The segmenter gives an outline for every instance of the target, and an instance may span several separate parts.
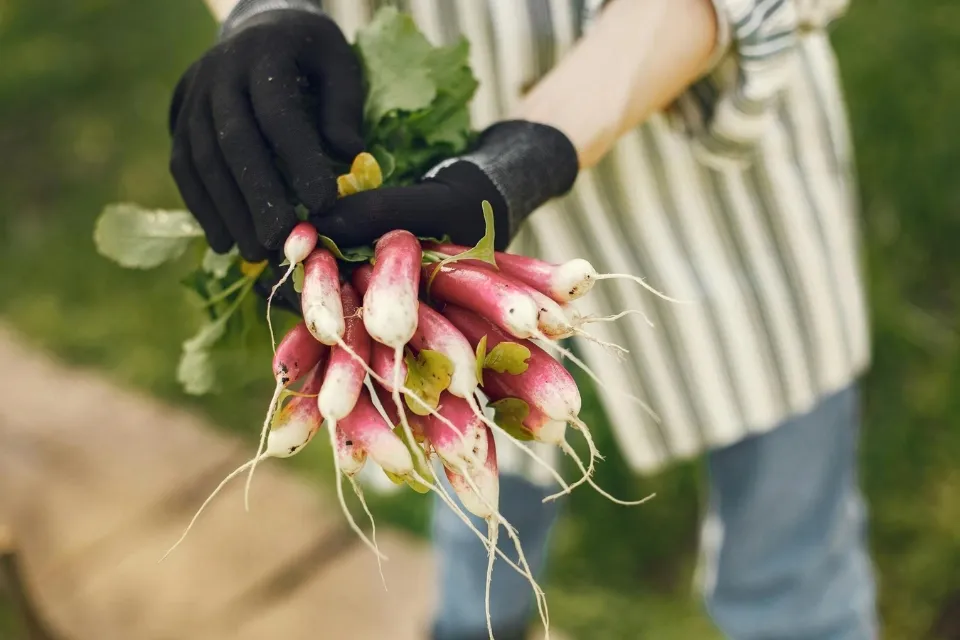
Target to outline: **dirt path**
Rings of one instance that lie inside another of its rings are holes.
[[[256,518],[243,512],[240,483],[233,484],[206,512],[202,524],[176,553],[159,565],[157,561],[176,538],[201,500],[227,471],[244,459],[239,445],[196,418],[152,400],[118,389],[89,372],[72,369],[20,345],[10,331],[0,326],[0,524],[8,524],[16,535],[30,591],[42,615],[62,640],[181,640],[422,639],[431,603],[433,563],[425,546],[393,532],[381,533],[381,544],[390,561],[383,566],[390,590],[384,593],[372,554],[346,533],[340,513],[314,489],[275,467],[263,467],[251,496],[257,506]],[[58,379],[56,396],[40,395],[38,381]],[[20,412],[22,406],[43,407],[43,411]]]

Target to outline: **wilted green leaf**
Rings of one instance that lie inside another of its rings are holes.
[[[524,373],[528,367],[527,361],[531,355],[530,350],[521,344],[512,342],[500,342],[485,357],[483,366],[499,373],[506,373],[517,375]]]
[[[390,178],[396,169],[396,164],[394,156],[381,144],[374,144],[371,149],[371,153],[375,158],[381,170],[382,178],[384,181]]]
[[[534,436],[523,424],[530,412],[529,405],[523,400],[516,398],[504,398],[490,404],[495,410],[494,422],[502,428],[512,437],[518,440],[525,441],[533,440]]]
[[[148,210],[131,203],[120,203],[106,206],[95,223],[94,240],[99,253],[124,267],[146,269],[153,268],[180,257],[193,239],[203,238],[203,231],[192,215],[186,211]]]
[[[408,349],[405,355],[405,362],[407,369],[407,376],[403,385],[412,391],[427,405],[432,409],[436,409],[442,392],[449,387],[453,372],[453,363],[448,357],[441,353],[433,350],[422,349],[416,357]],[[429,414],[429,410],[407,396],[406,403],[412,412],[418,415],[424,416]]]

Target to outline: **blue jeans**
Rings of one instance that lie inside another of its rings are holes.
[[[824,399],[808,413],[786,421],[775,429],[709,453],[710,505],[701,536],[701,583],[708,613],[726,636],[738,640],[873,640],[878,637],[874,578],[866,542],[866,511],[858,485],[856,457],[859,431],[859,404],[856,384]],[[435,640],[478,640],[487,638],[483,601],[487,557],[477,538],[442,504],[434,513],[433,538],[439,563],[439,604],[433,630]],[[536,574],[542,574],[550,531],[557,517],[557,503],[541,504],[542,497],[554,492],[513,475],[501,478],[500,511],[518,529],[528,561]],[[533,603],[528,582],[498,560],[492,583],[491,610],[497,640],[523,640]],[[513,558],[512,545],[501,528],[500,547]],[[479,530],[486,532],[484,523],[474,518]]]

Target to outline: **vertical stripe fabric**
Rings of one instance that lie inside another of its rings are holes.
[[[575,348],[605,383],[598,393],[625,459],[638,472],[653,472],[674,461],[769,430],[852,381],[870,362],[870,338],[859,246],[856,174],[837,67],[825,28],[845,11],[847,0],[712,0],[722,23],[717,67],[663,112],[623,137],[598,167],[582,172],[572,192],[535,212],[510,249],[556,263],[583,256],[602,273],[632,274],[674,297],[693,301],[685,306],[658,299],[628,279],[601,280],[577,306],[584,315],[608,316],[627,309],[644,311],[654,326],[636,314],[586,327],[599,340],[618,344],[630,350],[625,363],[601,345],[578,338]],[[409,11],[432,43],[450,43],[462,35],[470,41],[470,62],[481,84],[470,110],[474,128],[480,129],[509,114],[530,86],[560,62],[602,8],[603,2],[583,0],[324,0],[324,7],[343,25],[353,30],[384,4]],[[506,453],[501,465],[544,480],[544,473],[523,456]],[[628,395],[652,406],[652,414]],[[554,448],[539,448],[549,458]]]

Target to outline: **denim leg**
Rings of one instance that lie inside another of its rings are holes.
[[[437,499],[434,503],[432,534],[438,569],[438,593],[433,632],[433,640],[486,640],[488,636],[484,608],[485,585],[488,557],[480,541],[448,507]],[[543,498],[555,492],[553,487],[538,486],[517,475],[503,474],[500,480],[500,512],[518,531],[525,557],[538,581],[542,577],[549,535],[558,513],[557,501],[541,504]],[[530,583],[498,557],[494,567],[491,589],[491,614],[496,640],[523,640],[534,604]],[[514,562],[517,557],[514,545],[501,526],[497,546]],[[471,520],[482,533],[487,533],[487,523],[471,515]]]
[[[866,540],[866,509],[859,489],[856,460],[859,431],[859,399],[855,385],[823,400],[812,411],[786,422],[772,431],[710,453],[708,464],[711,482],[710,511],[704,524],[702,545],[704,556],[703,579],[707,607],[716,624],[729,637],[738,640],[872,640],[878,637],[875,603],[875,583]]]

